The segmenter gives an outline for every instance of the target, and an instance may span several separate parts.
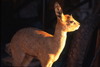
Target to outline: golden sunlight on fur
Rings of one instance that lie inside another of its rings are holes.
[[[54,36],[43,31],[35,30],[36,33],[43,36],[44,37],[52,37]]]
[[[56,15],[57,17],[57,23],[55,29],[54,35],[52,35],[48,33],[38,29],[34,28],[26,28],[22,29],[17,32],[16,33],[12,38],[10,44],[11,49],[13,58],[14,60],[14,65],[15,67],[18,66],[22,67],[23,66],[28,66],[34,58],[36,58],[40,60],[41,64],[42,67],[52,67],[53,63],[58,59],[63,49],[64,49],[67,37],[67,32],[71,32],[77,30],[80,26],[79,22],[76,21],[72,16],[73,15],[64,15],[62,10],[59,4],[56,2],[54,6]]]

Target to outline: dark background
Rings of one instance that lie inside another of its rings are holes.
[[[57,2],[60,4],[63,10],[64,14],[72,14],[75,19],[80,22],[81,21],[87,16],[92,14],[96,12],[95,10],[98,4],[99,0],[45,0],[47,1],[39,0],[1,0],[1,58],[3,58],[9,55],[5,52],[5,45],[8,43],[10,43],[12,36],[20,29],[27,27],[33,27],[38,28],[47,32],[51,34],[54,34],[55,26],[57,21],[56,20],[56,16],[54,10],[54,3]],[[66,39],[68,39],[66,43],[67,43],[67,45],[62,53],[62,54],[58,61],[56,62],[61,63],[65,62],[64,58],[66,55],[68,51],[67,51],[72,39],[74,34],[74,32],[70,32],[72,33],[68,33],[68,38]],[[4,66],[3,62],[1,60],[1,66]]]

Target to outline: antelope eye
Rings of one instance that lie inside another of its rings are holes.
[[[74,23],[74,21],[70,21],[70,23]]]

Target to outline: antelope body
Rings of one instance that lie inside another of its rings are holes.
[[[80,25],[71,15],[64,15],[60,6],[56,1],[54,8],[55,6],[55,11],[57,18],[57,22],[54,35],[49,34],[41,30],[34,28],[25,28],[18,31],[13,37],[10,43],[12,54],[14,61],[14,66],[28,66],[30,63],[34,58],[38,58],[40,60],[41,64],[42,67],[51,67],[54,62],[58,59],[65,45],[66,40],[67,36],[67,34],[66,36],[67,32],[69,32],[74,31],[78,29]]]

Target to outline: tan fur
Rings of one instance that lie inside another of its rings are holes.
[[[39,59],[41,63],[42,67],[51,67],[54,62],[58,59],[65,45],[66,40],[67,36],[67,34],[66,36],[67,32],[74,31],[78,29],[80,25],[79,24],[72,16],[68,15],[64,15],[62,12],[62,10],[59,4],[57,3],[55,3],[55,11],[57,18],[57,22],[55,30],[54,36],[41,30],[33,28],[25,28],[18,31],[13,37],[10,43],[12,54],[12,55],[14,59],[14,66],[28,66],[29,64],[33,59],[35,57]],[[70,21],[75,21],[72,23],[70,23]],[[69,19],[67,18],[70,17]]]

